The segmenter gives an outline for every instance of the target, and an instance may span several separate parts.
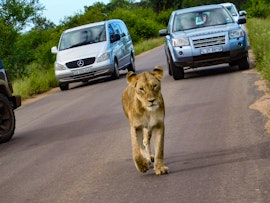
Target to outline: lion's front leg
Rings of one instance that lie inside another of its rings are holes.
[[[149,130],[145,128],[144,131],[143,139],[143,143],[145,147],[147,154],[147,158],[151,161],[149,162],[154,162],[154,156],[151,149],[151,145],[150,142],[151,138],[152,134],[151,136],[151,131],[149,131]]]
[[[154,167],[156,175],[160,175],[167,174],[168,172],[168,167],[164,165],[163,161],[164,151],[164,125],[163,125],[159,128],[153,128],[152,135],[153,135],[155,151],[155,156]]]
[[[138,171],[143,173],[149,170],[150,162],[145,157],[142,152],[144,150],[143,141],[143,136],[142,129],[137,129],[133,127],[131,127],[131,135],[132,145],[133,159],[136,167]]]

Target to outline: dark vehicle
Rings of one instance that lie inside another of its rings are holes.
[[[0,143],[8,142],[12,137],[14,133],[15,129],[15,118],[14,109],[18,108],[21,104],[21,98],[19,95],[13,96],[13,90],[12,86],[8,72],[4,69],[1,59],[0,60]]]

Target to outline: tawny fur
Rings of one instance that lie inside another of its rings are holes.
[[[126,76],[128,84],[127,88],[123,91],[122,100],[123,109],[129,121],[131,130],[132,150],[134,163],[138,171],[144,173],[149,169],[151,162],[154,162],[154,170],[157,175],[168,174],[168,167],[164,165],[163,161],[164,151],[164,131],[165,127],[164,124],[165,110],[163,98],[161,92],[161,80],[164,74],[162,67],[156,66],[152,72],[144,72],[136,75],[134,72],[128,72],[127,76]],[[153,138],[155,155],[152,154],[150,142],[151,138]]]

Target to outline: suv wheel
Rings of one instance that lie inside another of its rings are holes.
[[[129,67],[128,65],[128,71],[132,71],[135,72],[135,60],[133,55],[131,55]]]
[[[244,70],[249,69],[249,61],[248,57],[244,57],[246,58],[242,58],[238,63],[239,67],[240,70]]]
[[[12,105],[6,97],[2,94],[0,94],[0,143],[3,143],[9,141],[12,137],[14,133],[15,129],[15,117]]]
[[[168,72],[170,76],[172,75],[171,66],[170,65],[170,61],[168,57],[167,58],[167,62]]]
[[[184,77],[184,68],[182,67],[177,67],[174,63],[171,56],[169,56],[169,63],[168,61],[169,67],[168,66],[169,70],[170,72],[171,70],[172,75],[175,80],[183,79]]]
[[[69,86],[68,82],[67,84],[61,84],[63,83],[59,84],[59,88],[63,91],[68,90]]]

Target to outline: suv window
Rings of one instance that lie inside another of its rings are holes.
[[[174,32],[179,31],[197,28],[198,27],[203,27],[216,25],[220,25],[230,23],[234,22],[233,21],[233,20],[229,13],[224,9],[223,8],[220,8],[216,9],[206,10],[202,12],[198,11],[194,12],[180,14],[175,16],[174,22],[173,29]]]

